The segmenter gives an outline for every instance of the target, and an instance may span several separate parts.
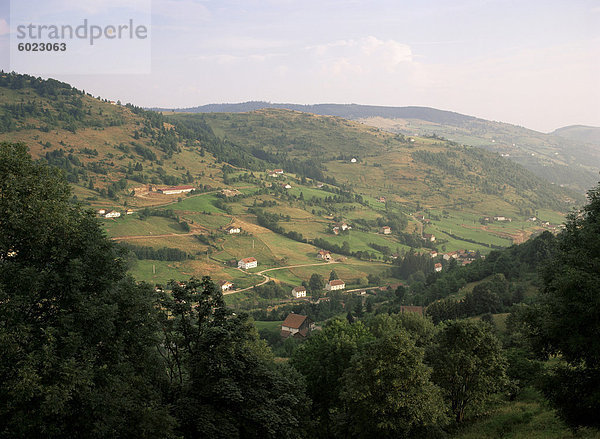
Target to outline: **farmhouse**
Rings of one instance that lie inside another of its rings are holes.
[[[135,213],[136,212],[130,209],[125,209],[125,214],[127,215],[131,215]]]
[[[106,214],[106,209],[101,208],[102,209],[99,209],[95,212],[99,215],[102,215]]]
[[[245,258],[238,261],[238,268],[247,269],[253,268],[257,267],[257,260],[253,257],[248,257],[250,258]]]
[[[278,175],[284,174],[284,171],[281,169],[275,169],[272,171],[276,174],[280,174]]]
[[[346,223],[341,223],[339,227],[340,227],[342,231],[345,231],[351,229],[351,227]]]
[[[433,258],[437,257],[438,255],[437,251],[431,251],[430,253],[430,257]]]
[[[432,234],[424,234],[423,237],[424,240],[432,242],[435,242],[436,239],[434,235]]]
[[[304,338],[308,336],[310,332],[314,325],[310,319],[306,316],[294,313],[290,313],[282,323],[281,328],[280,334],[282,338],[286,339],[291,336],[297,338]]]
[[[159,189],[157,191],[165,195],[171,195],[175,194],[188,193],[195,189],[193,186],[173,186],[175,187],[171,187]]]
[[[320,250],[317,254],[317,258],[329,261],[332,259],[331,254],[329,251],[324,250]]]
[[[442,270],[442,264],[440,263],[436,263],[435,266],[435,272],[441,272]]]
[[[220,281],[219,284],[221,288],[222,291],[227,291],[233,288],[233,283],[232,283],[228,281]]]
[[[458,252],[456,251],[452,251],[454,252],[450,252],[443,255],[443,259],[446,260],[450,260],[450,258],[458,259]]]
[[[238,234],[242,231],[241,230],[239,227],[235,226],[231,225],[233,226],[229,226],[224,230],[229,234]]]
[[[110,211],[106,211],[106,212],[104,215],[105,218],[116,218],[121,216],[121,213],[117,211],[116,211],[108,210]]]
[[[327,291],[341,290],[345,288],[345,282],[341,280],[335,279],[337,280],[332,280],[327,283],[326,288]]]
[[[382,196],[378,197],[377,201],[383,203],[387,202],[386,201],[386,198]]]
[[[505,222],[503,221],[511,222],[512,220],[513,219],[503,216],[494,216],[494,220],[496,221]]]
[[[382,226],[380,230],[380,233],[387,235],[391,234],[392,232],[391,227],[387,226]]]
[[[298,286],[292,289],[292,296],[295,298],[306,297],[307,293],[307,291],[305,287],[301,286]]]
[[[290,184],[288,183],[285,184],[281,186],[285,189],[290,189],[292,188]]]

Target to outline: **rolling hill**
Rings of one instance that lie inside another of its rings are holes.
[[[453,112],[426,107],[392,107],[346,104],[326,104],[306,105],[273,103],[255,101],[237,104],[214,104],[173,110],[163,109],[157,110],[194,113],[245,112],[266,108],[285,109],[322,115],[331,115],[354,120],[392,132],[406,135],[443,137],[462,144],[476,146],[498,153],[524,166],[536,174],[552,183],[569,187],[582,193],[597,182],[600,169],[600,149],[589,144],[590,139],[597,139],[597,134],[592,135],[593,128],[586,128],[584,136],[582,127],[577,127],[578,134],[574,134],[576,129],[561,130],[548,134],[509,124],[486,120]]]
[[[574,139],[581,142],[584,142],[598,146],[600,149],[600,127],[596,127],[580,125],[572,125],[555,130],[551,134],[562,137]]]
[[[339,261],[335,270],[353,287],[369,276],[377,276],[383,282],[398,282],[389,276],[392,259],[411,250],[421,252],[469,249],[483,254],[561,224],[564,213],[583,200],[578,194],[549,183],[520,166],[493,153],[440,138],[398,135],[348,119],[280,109],[261,110],[248,113],[162,114],[102,100],[61,82],[14,74],[0,75],[0,136],[3,141],[27,143],[33,157],[62,168],[73,187],[76,200],[91,207],[120,210],[122,217],[103,220],[107,235],[129,246],[135,255],[131,271],[140,280],[163,284],[170,279],[208,274],[217,280],[232,280],[240,290],[272,278],[290,286],[305,281],[315,272],[327,276],[332,267],[315,259],[319,248],[329,249]],[[196,190],[191,194],[164,195],[155,191],[157,187],[191,184]],[[259,267],[248,272],[238,270],[231,261],[252,255],[259,260]],[[241,235],[230,235],[223,229],[232,224],[242,227]],[[346,222],[352,229],[335,235],[332,227]],[[484,220],[496,216],[508,217],[513,221]],[[281,168],[284,173],[273,176],[267,171]],[[392,234],[381,233],[384,225],[390,226]],[[425,233],[436,237],[435,242],[423,239]]]

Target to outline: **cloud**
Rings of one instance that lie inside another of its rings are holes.
[[[412,50],[409,45],[393,40],[381,40],[373,36],[357,39],[339,40],[305,48],[314,55],[321,66],[322,70],[335,75],[346,74],[366,74],[379,71],[393,72],[414,62]]]

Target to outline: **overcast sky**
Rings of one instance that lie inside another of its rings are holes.
[[[152,0],[152,57],[150,74],[110,75],[51,75],[96,95],[142,106],[185,107],[205,104],[254,100],[300,103],[352,103],[397,106],[417,105],[433,107],[515,124],[546,132],[570,124],[600,125],[600,0],[525,1],[445,0],[371,0]],[[10,26],[9,1],[0,0],[0,59],[3,69],[9,70],[8,55]],[[44,4],[76,9],[80,3],[73,0],[46,0]],[[115,0],[96,0],[96,4],[115,5]]]

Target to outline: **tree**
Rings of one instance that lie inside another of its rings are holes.
[[[600,320],[600,284],[598,277],[600,262],[600,185],[588,192],[588,203],[579,214],[574,214],[569,217],[565,230],[557,237],[558,249],[543,271],[543,305],[545,309],[545,319],[537,322],[535,333],[540,334],[553,353],[560,353],[566,364],[559,365],[546,379],[544,392],[564,420],[572,426],[585,425],[599,427],[600,423],[597,414],[600,410]]]
[[[186,438],[206,437],[215,438],[241,437],[246,438],[300,438],[306,425],[304,416],[309,406],[301,376],[287,365],[275,365],[271,351],[259,337],[254,325],[245,314],[237,315],[225,306],[221,290],[207,276],[201,280],[191,279],[184,287],[174,284],[171,295],[164,294],[161,302],[163,331],[165,338],[162,351],[167,362],[171,387],[170,400],[179,423],[179,432]]]
[[[341,383],[340,379],[348,366],[352,357],[371,336],[365,326],[360,322],[351,324],[344,320],[334,320],[321,331],[314,334],[295,351],[291,360],[292,365],[305,377],[308,396],[313,400],[312,413],[317,425],[313,434],[318,437],[329,438],[332,434],[334,420],[342,409],[342,404],[340,398]]]
[[[330,273],[329,277],[329,281],[339,279],[339,278],[336,272],[334,271],[336,270],[332,270]]]
[[[352,360],[343,377],[343,386],[341,392],[341,398],[346,407],[345,416],[341,418],[342,427],[349,430],[351,437],[369,437],[386,438],[413,437],[419,432],[423,435],[425,428],[441,426],[447,422],[441,390],[429,380],[431,371],[423,362],[423,349],[415,347],[414,342],[406,332],[393,332],[367,344]]]
[[[68,184],[56,169],[32,161],[24,145],[2,143],[0,147],[0,285],[0,417],[1,433],[14,437],[142,437],[169,437],[174,422],[161,403],[160,387],[164,384],[164,368],[155,347],[159,343],[154,292],[148,285],[138,285],[126,275],[125,254],[106,238],[93,214],[69,202],[71,194]]]
[[[319,274],[315,273],[313,273],[310,278],[309,281],[309,285],[311,292],[316,292],[322,290],[325,286],[325,282],[323,276]]]
[[[456,422],[462,422],[467,408],[475,412],[490,395],[502,389],[506,382],[506,361],[503,355],[500,343],[494,335],[489,325],[480,321],[459,320],[446,322],[434,339],[435,343],[428,352],[428,362],[433,368],[433,381],[443,389],[446,398],[449,403]]]

